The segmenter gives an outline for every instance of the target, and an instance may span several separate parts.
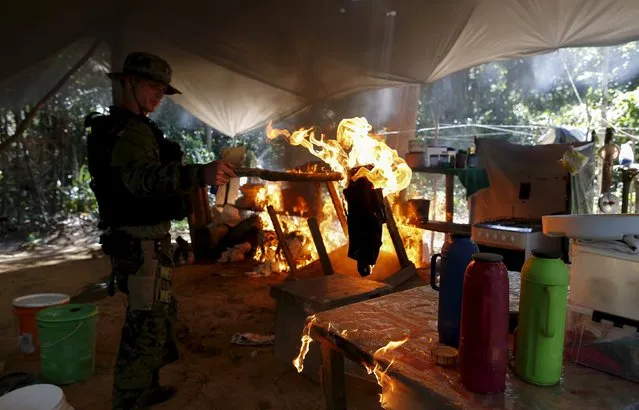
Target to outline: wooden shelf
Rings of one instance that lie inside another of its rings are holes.
[[[436,221],[428,221],[428,222],[417,224],[413,224],[414,227],[421,229],[438,232],[449,233],[453,233],[458,232],[471,234],[471,225],[467,224],[458,224],[450,222]]]

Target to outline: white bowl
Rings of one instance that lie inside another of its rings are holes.
[[[639,214],[587,214],[582,215],[560,215],[542,216],[543,231],[545,235],[552,237],[566,237],[574,239],[601,240],[620,240],[626,235],[639,235]]]

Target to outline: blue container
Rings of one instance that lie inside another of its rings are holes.
[[[433,255],[431,259],[431,287],[440,292],[439,298],[438,323],[439,342],[443,344],[457,348],[459,343],[463,285],[465,270],[471,261],[472,255],[479,252],[477,245],[472,241],[469,234],[461,233],[455,233],[448,238],[442,247],[440,254]],[[441,264],[439,285],[437,285],[437,279],[436,262],[441,256]]]

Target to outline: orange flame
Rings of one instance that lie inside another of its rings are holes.
[[[412,262],[419,268],[423,267],[426,263],[422,260],[423,256],[424,236],[427,233],[423,230],[412,226],[407,216],[403,215],[398,212],[398,208],[394,205],[399,199],[397,195],[390,195],[388,198],[393,211],[393,215],[409,259]],[[384,225],[382,235],[382,245],[381,250],[392,253],[396,252],[395,251],[390,235],[386,226]]]
[[[297,269],[305,266],[319,257],[310,232],[306,219],[301,217],[279,214],[278,218],[285,234],[293,235],[288,244],[295,259]],[[288,272],[290,268],[279,250],[279,245],[275,235],[271,235],[264,239],[254,254],[254,260],[268,266],[270,272],[277,272],[281,273]],[[331,213],[332,204],[328,201],[323,207],[320,218],[321,222],[320,226],[327,251],[330,252],[344,244],[346,240],[342,232],[334,211]],[[265,208],[270,204],[276,211],[283,212],[283,202],[281,186],[275,183],[268,183],[259,189],[256,195],[256,205],[261,208]],[[260,212],[259,216],[260,224],[263,232],[274,232],[273,222],[267,212]],[[302,198],[298,198],[297,203],[294,207],[294,211],[303,215],[308,209],[308,205]]]
[[[383,371],[380,364],[376,363],[374,367],[366,366],[368,374],[374,374],[378,384],[382,389],[382,393],[380,393],[380,403],[383,407],[385,403],[384,396],[384,389],[387,393],[394,391],[394,385],[392,379],[386,374],[394,362],[392,359],[388,366]],[[376,351],[373,355],[374,358],[378,357],[401,346],[408,341],[408,337],[399,341],[391,341],[386,345]]]
[[[274,129],[270,122],[266,129],[267,140],[271,140],[280,136],[286,137],[291,145],[299,145],[305,148],[312,154],[326,162],[335,172],[341,172],[344,176],[343,184],[347,181],[349,170],[359,167],[371,165],[374,169],[360,168],[352,179],[366,178],[373,184],[374,188],[382,188],[383,195],[399,192],[408,186],[413,173],[404,160],[398,156],[397,151],[390,148],[384,141],[383,137],[376,135],[371,132],[372,127],[364,117],[357,117],[342,120],[338,126],[336,140],[325,140],[323,135],[317,137],[313,128],[300,129],[291,133],[287,130]]]
[[[310,344],[313,340],[310,335],[311,327],[316,321],[316,316],[312,315],[307,318],[306,323],[301,340],[302,344],[298,356],[292,361],[299,374],[303,371],[303,363],[306,356],[310,348]]]

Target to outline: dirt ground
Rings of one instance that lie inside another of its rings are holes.
[[[269,286],[282,281],[283,277],[249,278],[243,273],[250,270],[248,264],[228,265],[190,265],[177,269],[174,283],[179,302],[180,318],[190,331],[182,337],[184,360],[165,368],[161,375],[161,382],[177,385],[179,393],[173,400],[156,408],[167,409],[324,409],[323,396],[319,385],[298,374],[290,363],[282,363],[275,358],[273,346],[255,348],[230,345],[231,336],[237,332],[273,334],[275,321],[275,302],[269,295]],[[0,258],[0,275],[3,285],[0,290],[0,360],[4,360],[4,372],[23,371],[38,372],[38,361],[33,359],[25,360],[16,350],[15,323],[11,311],[12,298],[33,293],[58,292],[74,295],[74,301],[96,303],[100,312],[97,326],[96,373],[85,382],[63,387],[67,400],[77,409],[110,409],[112,374],[126,302],[122,295],[107,297],[104,285],[109,269],[108,260],[87,248],[47,249],[40,251],[15,252]],[[349,409],[379,409],[377,385],[351,376],[347,378]]]

